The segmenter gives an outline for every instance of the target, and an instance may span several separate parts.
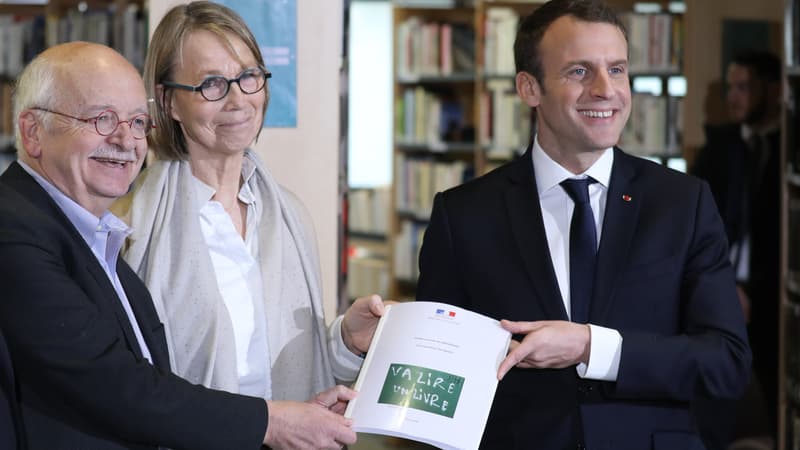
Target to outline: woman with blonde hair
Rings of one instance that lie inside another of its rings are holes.
[[[124,257],[148,285],[166,330],[172,366],[178,375],[205,386],[280,401],[303,402],[336,383],[355,379],[384,305],[378,296],[360,298],[326,329],[323,314],[318,255],[311,220],[298,198],[278,184],[250,146],[259,137],[269,97],[268,71],[255,38],[241,18],[228,7],[201,0],[173,7],[158,24],[149,47],[144,72],[145,85],[154,101],[152,114],[156,125],[148,140],[157,160],[140,175],[132,192],[117,205],[116,211],[129,220],[133,230]]]

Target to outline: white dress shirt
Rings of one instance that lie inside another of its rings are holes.
[[[576,175],[561,166],[548,156],[540,146],[536,135],[532,152],[532,159],[543,220],[549,249],[555,274],[568,317],[571,317],[569,271],[569,231],[574,203],[560,185],[563,180],[570,178],[580,179],[590,177],[598,182],[589,185],[589,196],[596,226],[598,247],[602,238],[602,227],[612,166],[614,157],[613,148],[606,149],[601,157],[584,173]],[[608,381],[616,381],[622,344],[622,338],[617,330],[590,324],[590,357],[588,365],[582,363],[577,366],[577,371],[580,377]]]
[[[201,229],[209,252],[219,288],[232,323],[236,351],[237,369],[239,380],[239,393],[272,399],[271,374],[271,358],[267,335],[267,323],[264,309],[263,284],[259,254],[259,219],[262,214],[257,183],[252,181],[257,167],[250,159],[244,157],[242,171],[243,182],[237,198],[247,206],[244,240],[238,233],[222,204],[212,199],[216,191],[195,177],[197,193],[208,201],[200,210]],[[357,370],[363,360],[346,348],[341,333],[341,316],[334,321],[330,331],[330,348],[338,362],[351,370]]]

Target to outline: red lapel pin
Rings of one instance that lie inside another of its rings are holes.
[[[633,198],[629,195],[625,194],[622,196],[623,201],[628,202],[630,202],[632,199]]]

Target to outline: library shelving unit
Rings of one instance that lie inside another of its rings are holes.
[[[484,173],[520,152],[527,146],[530,134],[531,111],[519,101],[514,90],[514,65],[512,48],[518,19],[536,8],[543,1],[475,1],[398,0],[393,3],[395,64],[394,183],[390,221],[392,260],[392,280],[390,291],[394,298],[403,299],[413,296],[417,275],[417,256],[432,204],[434,194]]]
[[[800,118],[800,0],[786,0],[784,28],[785,38],[785,86],[783,110],[784,140],[782,147],[783,186],[782,191],[782,228],[781,313],[779,399],[779,449],[800,450],[800,134],[797,129]]]
[[[487,172],[523,152],[529,143],[535,123],[534,113],[518,99],[515,91],[513,45],[519,20],[544,2],[503,0],[394,0],[393,7],[395,68],[394,81],[394,177],[389,220],[391,281],[389,291],[393,299],[413,298],[418,273],[417,257],[435,193]],[[661,0],[648,2],[651,9],[640,10],[637,1],[613,0],[611,4],[620,11],[631,11],[624,16],[636,34],[636,40],[646,44],[632,46],[634,88],[648,93],[637,94],[631,119],[621,143],[625,150],[666,162],[682,154],[680,142],[681,102],[671,94],[681,90],[683,2]]]
[[[629,49],[629,74],[632,85],[632,108],[630,118],[621,137],[620,145],[626,152],[656,160],[670,165],[677,160],[676,167],[683,167],[682,135],[683,99],[686,89],[686,82],[683,73],[683,17],[686,3],[670,1],[666,2],[632,3],[623,15],[628,31]]]
[[[387,241],[388,225],[387,227],[389,190],[388,186],[369,188],[349,188],[348,193],[348,203],[346,229],[347,233],[345,288],[347,304],[359,296],[376,293],[384,298],[389,298],[389,269]]]
[[[11,107],[11,95],[14,82],[26,63],[47,47],[63,42],[79,40],[101,43],[115,48],[141,70],[144,62],[147,40],[147,21],[146,0],[92,0],[88,1],[72,0],[31,1],[25,0],[18,2],[0,3],[0,172],[15,158],[13,136],[13,121]]]

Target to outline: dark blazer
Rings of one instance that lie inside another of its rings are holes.
[[[5,449],[10,450],[18,448],[24,448],[22,441],[21,426],[21,419],[18,408],[14,375],[10,357],[6,346],[5,339],[0,331],[0,449]]]
[[[571,449],[587,447],[592,450],[702,449],[688,405],[698,393],[731,398],[741,395],[748,381],[750,358],[742,314],[737,301],[723,227],[706,184],[616,149],[595,273],[595,288],[590,308],[590,323],[619,330],[623,340],[617,382],[603,382],[579,379],[574,366],[563,369],[512,369],[499,384],[481,446],[486,449]],[[480,178],[437,195],[420,255],[420,274],[417,298],[451,303],[495,318],[521,321],[568,320],[548,250],[530,151],[520,158]]]
[[[214,391],[194,385],[170,373],[164,331],[145,286],[121,258],[117,261],[117,271],[152,356],[153,365],[143,358],[128,318],[111,283],[85,241],[49,195],[15,162],[0,178],[0,284],[4,292],[0,300],[0,325],[6,336],[16,372],[28,446],[32,449],[92,449],[155,448],[159,445],[177,449],[259,449],[263,440],[267,411],[263,400]]]

